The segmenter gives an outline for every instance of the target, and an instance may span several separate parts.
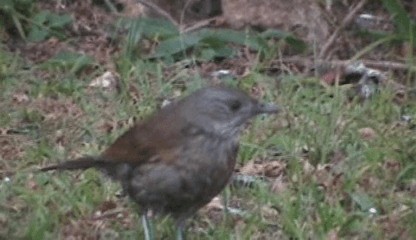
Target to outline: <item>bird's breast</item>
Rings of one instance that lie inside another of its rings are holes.
[[[237,141],[233,139],[215,138],[203,136],[199,136],[191,141],[184,145],[183,154],[180,159],[178,169],[180,169],[181,174],[185,180],[184,182],[189,182],[196,187],[188,186],[196,191],[209,191],[210,193],[205,195],[212,197],[220,192],[228,182],[234,170],[238,149],[238,145]]]

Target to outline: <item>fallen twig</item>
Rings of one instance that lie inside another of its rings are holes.
[[[360,10],[361,10],[364,5],[367,1],[368,0],[361,0],[356,6],[352,8],[352,9],[348,14],[343,20],[340,25],[333,33],[323,46],[318,56],[318,59],[325,59],[328,57],[327,54],[330,48],[334,43],[339,34],[339,32],[343,29],[353,21],[353,19],[358,12]]]
[[[299,64],[303,66],[314,66],[311,64],[320,65],[328,65],[336,67],[344,67],[351,64],[352,60],[317,60],[313,61],[309,59],[305,58],[294,57],[292,58],[284,58],[275,63],[277,64],[284,63],[292,63]],[[386,61],[367,60],[358,60],[368,67],[375,68],[385,70],[405,70],[409,71],[416,72],[416,65],[409,65],[405,63],[398,62]]]
[[[165,18],[171,22],[173,24],[179,29],[180,29],[180,24],[167,12],[155,4],[146,0],[136,0],[140,3],[154,11],[161,16]]]
[[[222,21],[220,20],[224,17],[220,16],[215,16],[217,17],[214,17],[202,20],[195,23],[188,27],[187,27],[180,32],[182,33],[186,33],[194,31],[210,25],[215,21]]]

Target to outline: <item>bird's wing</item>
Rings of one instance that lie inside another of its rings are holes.
[[[102,158],[107,160],[136,165],[140,165],[145,163],[149,163],[163,161],[167,163],[173,161],[179,157],[180,151],[184,136],[182,129],[184,124],[180,117],[176,116],[175,109],[173,108],[162,111],[141,123],[137,124],[123,134],[101,155]]]

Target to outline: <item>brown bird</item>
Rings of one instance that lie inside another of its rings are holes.
[[[177,238],[182,239],[185,220],[206,204],[224,189],[233,172],[239,145],[239,134],[243,125],[251,118],[262,113],[276,113],[279,109],[274,105],[260,103],[240,90],[222,87],[208,87],[199,90],[177,102],[168,105],[147,119],[138,123],[118,138],[108,149],[98,156],[87,156],[43,168],[40,171],[59,170],[72,170],[94,168],[101,170],[115,180],[120,181],[124,191],[140,206],[146,239],[153,239],[153,234],[147,216],[148,211],[158,214],[167,214],[174,218],[177,226]]]

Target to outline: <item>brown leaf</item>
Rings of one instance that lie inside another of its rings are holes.
[[[269,177],[276,177],[282,174],[283,174],[284,169],[286,168],[286,164],[284,162],[278,161],[270,161],[262,162],[250,161],[240,169],[240,173],[247,175],[259,175]]]
[[[107,71],[100,76],[92,80],[89,86],[92,87],[107,89],[116,89],[119,83],[119,75],[110,71]]]
[[[271,187],[271,191],[276,194],[280,194],[286,191],[288,183],[284,181],[283,177],[282,176],[278,176],[273,182]]]
[[[338,235],[338,231],[337,229],[333,229],[329,231],[326,238],[328,240],[336,240],[340,239]]]
[[[98,208],[98,210],[102,212],[103,213],[109,210],[113,209],[117,207],[117,204],[113,201],[110,200],[102,202]]]
[[[224,208],[223,201],[221,197],[219,196],[217,196],[213,198],[204,208],[209,211],[210,210],[223,210]]]
[[[279,213],[275,208],[266,205],[261,207],[261,216],[262,214],[263,218],[268,219],[271,221],[272,221],[278,217]]]
[[[25,93],[16,93],[14,94],[13,94],[12,98],[14,102],[20,104],[20,103],[24,103],[29,102],[29,98],[27,94]]]
[[[374,140],[377,136],[377,134],[374,129],[373,129],[369,127],[365,127],[367,128],[362,128],[358,130],[361,138],[362,139],[366,141],[370,141]]]

